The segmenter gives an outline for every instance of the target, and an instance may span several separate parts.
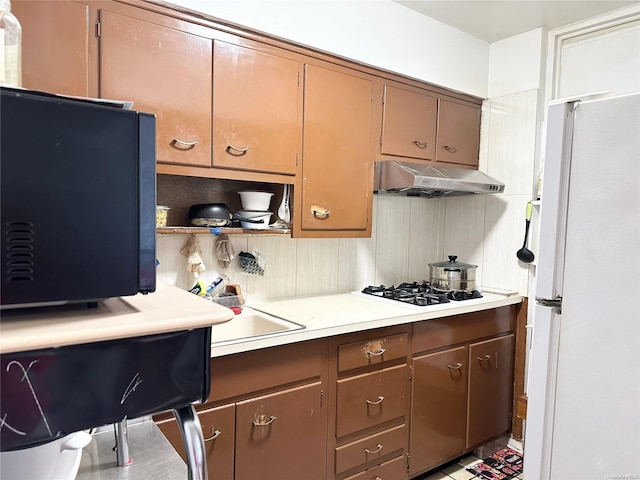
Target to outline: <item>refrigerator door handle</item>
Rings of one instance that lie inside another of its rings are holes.
[[[560,314],[562,310],[562,297],[557,297],[553,299],[549,299],[541,298],[536,297],[536,304],[545,307],[550,307],[557,311],[556,313]]]

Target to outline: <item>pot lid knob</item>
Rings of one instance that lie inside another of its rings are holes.
[[[457,258],[457,256],[455,255],[449,255],[448,257],[450,262],[452,263],[456,263],[455,262]]]

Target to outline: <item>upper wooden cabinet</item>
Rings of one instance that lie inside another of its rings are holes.
[[[436,152],[436,161],[477,167],[479,156],[481,111],[479,107],[440,98],[438,102],[438,118]]]
[[[215,40],[214,46],[213,89],[213,166],[232,169],[259,171],[294,175],[296,171],[296,159],[299,152],[300,134],[299,106],[301,86],[300,87],[299,61],[277,54]]]
[[[436,131],[437,98],[422,91],[408,87],[401,87],[384,84],[382,130],[380,141],[380,153],[385,154],[427,160],[434,159]]]
[[[449,98],[435,92],[407,85],[388,82],[382,82],[382,107],[379,158],[384,159],[391,158],[410,161],[427,161],[473,167],[478,165],[480,135],[480,105],[453,98]]]
[[[301,225],[298,233],[323,231],[328,232],[351,232],[352,236],[368,236],[371,228],[370,221],[372,202],[373,174],[373,161],[371,153],[371,133],[373,82],[371,78],[359,72],[327,64],[305,64],[304,93],[302,192],[298,212]]]
[[[22,29],[22,44],[23,88],[73,96],[90,96],[89,79],[89,39],[93,26],[89,20],[89,7],[85,4],[74,2],[59,2],[24,0],[12,0],[12,11],[21,23]]]
[[[100,12],[100,97],[134,101],[134,109],[156,114],[156,153],[158,162],[196,166],[211,166],[212,47],[212,40],[189,32],[194,27],[174,20],[172,29],[162,24],[163,17],[135,10],[136,17],[102,8]]]

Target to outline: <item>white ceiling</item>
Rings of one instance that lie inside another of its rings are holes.
[[[490,43],[540,27],[551,29],[566,25],[606,12],[637,3],[637,0],[628,1],[608,0],[603,1],[589,0],[546,0],[542,1],[516,0],[506,1],[492,0],[393,0],[407,7]]]

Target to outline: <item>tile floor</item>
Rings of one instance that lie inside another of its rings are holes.
[[[479,477],[467,471],[466,468],[480,462],[480,459],[472,455],[468,455],[460,459],[455,463],[449,465],[443,468],[439,471],[425,477],[418,477],[422,480],[467,480],[478,479]],[[524,479],[522,474],[514,478],[520,480]]]

